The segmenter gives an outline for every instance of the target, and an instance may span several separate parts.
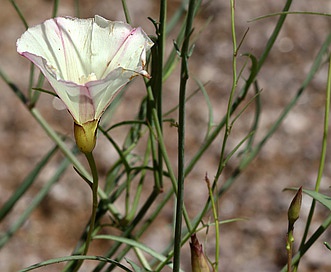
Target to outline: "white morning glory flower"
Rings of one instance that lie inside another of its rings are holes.
[[[95,144],[95,133],[97,125],[103,113],[123,86],[139,74],[148,77],[148,73],[144,69],[146,58],[146,52],[153,46],[152,42],[140,27],[134,28],[124,22],[112,22],[96,14],[95,18],[81,19],[66,17],[61,17],[50,19],[41,24],[28,29],[17,42],[17,52],[31,61],[40,69],[54,89],[59,98],[63,101],[75,121],[75,136],[78,145],[83,152],[91,152]],[[93,134],[93,141],[86,150],[78,143],[76,134],[83,133],[83,141],[89,141]]]

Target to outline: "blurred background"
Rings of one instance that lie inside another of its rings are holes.
[[[293,196],[293,192],[283,192],[284,187],[302,186],[313,190],[316,178],[321,147],[327,68],[326,63],[315,77],[289,116],[253,162],[219,201],[220,220],[241,217],[248,220],[221,225],[220,258],[221,271],[279,271],[286,262],[285,242],[287,227],[287,209]],[[90,215],[90,190],[70,166],[64,175],[28,221],[0,251],[0,271],[15,271],[40,261],[70,254],[81,234]],[[259,87],[262,91],[262,112],[260,126],[255,138],[260,139],[276,119],[283,108],[296,93],[306,76],[321,46],[331,29],[331,17],[307,15],[289,15],[277,41],[258,78]],[[194,53],[190,59],[190,74],[205,83],[213,106],[215,123],[223,118],[232,81],[232,49],[229,1],[205,1],[194,24],[197,37]],[[5,83],[0,79],[0,207],[4,203],[47,151],[54,146],[52,142]],[[271,1],[248,0],[236,2],[236,28],[239,41],[248,29],[239,54],[249,53],[260,56],[277,21],[278,16],[251,22],[256,17],[281,11],[286,1]],[[30,63],[17,54],[15,43],[25,29],[9,0],[0,0],[0,67],[20,89],[27,91]],[[221,145],[221,136],[203,157],[187,179],[185,201],[192,218],[209,196],[204,180],[206,172],[212,178],[216,173]],[[208,111],[201,94],[197,94],[187,105],[187,161],[198,148],[205,136]],[[111,124],[134,117],[145,94],[142,79],[137,79],[124,93],[122,101],[112,117],[105,116],[103,121]],[[55,130],[62,134],[72,137],[73,123],[69,114],[64,110],[57,110],[56,102],[50,95],[42,94],[36,107]],[[111,20],[126,21],[120,1],[110,0],[80,0],[80,13],[83,18],[92,17],[97,14]],[[328,230],[301,261],[300,272],[317,271],[331,271],[331,253],[323,246],[323,241],[331,242],[331,234]],[[159,2],[150,0],[127,0],[134,26],[141,26],[148,35],[155,35],[155,29],[147,17],[158,19]],[[56,169],[62,157],[58,155],[46,168],[28,193],[23,197],[10,215],[0,225],[0,232],[6,231],[17,218]],[[49,0],[18,0],[17,3],[30,26],[38,24],[51,17],[53,2]],[[144,241],[153,248],[161,250],[163,245],[171,236],[169,231],[172,220],[173,207],[169,206],[150,231],[144,235]],[[100,134],[95,154],[101,178],[115,159],[116,153]],[[179,74],[177,68],[164,85],[164,112],[178,104]],[[253,108],[247,110],[234,126],[229,141],[228,152],[246,135],[251,125]],[[310,11],[331,13],[331,4],[329,0],[293,1],[291,11]],[[312,199],[304,196],[301,217],[295,226],[296,247],[299,242]],[[175,167],[176,161],[177,129],[165,125],[165,136]],[[212,235],[200,234],[199,238],[205,247],[206,254],[213,258],[215,242]],[[330,156],[328,155],[321,188],[322,193],[329,193],[331,171]],[[60,1],[58,16],[75,14],[74,1]],[[311,229],[316,229],[329,211],[317,204],[317,210]],[[228,164],[222,177],[221,183],[231,174],[238,161],[235,156]],[[183,270],[190,271],[188,245],[183,247]],[[168,13],[170,17],[181,4],[181,0],[168,0]],[[167,51],[171,50],[177,27],[169,36],[167,43]],[[115,130],[113,136],[120,144],[123,137],[121,130]],[[91,253],[102,254],[103,246],[100,242]],[[188,93],[192,93],[196,88],[192,79],[188,87]],[[239,69],[248,59],[238,56]],[[48,267],[45,271],[56,271],[56,268]],[[80,160],[85,163],[83,155]]]

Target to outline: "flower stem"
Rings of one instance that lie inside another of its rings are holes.
[[[287,251],[287,271],[290,272],[292,271],[292,248],[294,239],[293,238],[293,230],[291,230],[288,232],[287,239],[286,249]]]
[[[94,158],[92,152],[88,152],[90,153],[85,153],[85,155],[89,164],[93,179],[93,182],[91,186],[92,192],[92,212],[90,222],[85,242],[85,246],[83,251],[81,255],[86,255],[88,251],[94,229],[96,217],[96,214],[98,206],[98,174]],[[78,271],[82,264],[84,260],[83,258],[82,260],[78,261],[74,267],[75,268],[71,269],[72,265],[72,264],[68,266],[63,270],[66,271],[74,271],[74,272]]]
[[[93,179],[92,188],[92,211],[90,224],[87,236],[85,248],[83,253],[85,256],[87,252],[89,247],[90,242],[92,238],[92,233],[93,233],[96,215],[96,213],[98,205],[98,173],[97,171],[95,161],[92,152],[85,154],[89,164],[91,171]]]

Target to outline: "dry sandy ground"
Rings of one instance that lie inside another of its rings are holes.
[[[291,113],[269,142],[264,147],[258,157],[240,177],[219,202],[220,219],[241,217],[249,220],[221,226],[221,240],[220,244],[221,260],[220,271],[230,272],[239,271],[279,271],[285,262],[286,211],[293,194],[282,191],[284,187],[301,185],[312,190],[316,179],[322,136],[324,97],[327,69],[325,64]],[[79,236],[89,215],[90,203],[90,191],[70,168],[61,180],[52,190],[50,194],[22,228],[0,252],[0,271],[16,271],[22,267],[54,257],[68,255]],[[261,138],[296,92],[305,78],[313,60],[331,28],[331,19],[327,17],[290,15],[258,79],[262,94],[262,109],[261,122],[256,136],[257,140]],[[2,205],[29,172],[53,144],[7,86],[0,80],[0,205]],[[229,13],[229,1],[216,0],[206,5],[196,21],[196,29],[201,29],[205,21],[212,16],[212,21],[204,30],[198,40],[190,65],[192,73],[204,82],[210,81],[206,88],[212,100],[215,122],[221,120],[226,108],[227,99],[231,85],[231,56],[232,50]],[[249,26],[249,31],[242,46],[240,53],[250,52],[259,57],[276,22],[276,17],[249,23],[252,18],[281,10],[285,1],[236,0],[236,23],[238,37],[242,37]],[[0,0],[0,68],[24,91],[27,85],[29,63],[16,53],[15,41],[23,33],[24,28],[9,1]],[[186,180],[186,204],[189,208],[189,212],[193,217],[208,195],[203,180],[206,171],[211,176],[215,175],[221,142],[219,138]],[[188,159],[203,141],[207,118],[207,111],[200,94],[188,103],[187,122],[188,126],[187,141]],[[323,246],[322,241],[331,241],[329,230],[311,249],[301,263],[300,272],[317,271],[331,271],[331,253]],[[118,0],[83,0],[81,10],[82,17],[93,17],[96,13],[112,20],[125,20]],[[70,136],[72,132],[72,122],[66,111],[55,111],[50,96],[42,95],[37,107],[58,132]],[[153,27],[147,16],[157,18],[157,0],[132,0],[128,2],[134,24],[142,26],[148,34],[153,34]],[[22,199],[5,221],[0,223],[0,232],[5,231],[31,201],[41,187],[54,172],[61,156],[52,161],[33,187]],[[172,209],[170,206],[144,237],[144,241],[154,248],[161,250],[169,235]],[[52,1],[38,0],[24,1],[17,1],[30,25],[39,23],[51,16]],[[128,118],[135,112],[127,112],[128,108],[137,108],[137,102],[144,95],[139,80],[124,96],[122,104],[111,122]],[[319,11],[331,13],[331,4],[329,0],[311,1],[294,1],[292,11]],[[252,113],[252,108],[236,123],[231,136],[228,150],[242,139],[250,126]],[[166,111],[178,102],[178,73],[165,83],[164,101]],[[100,136],[96,152],[101,173],[112,163],[114,152]],[[308,197],[304,197],[301,218],[296,226],[297,242],[302,233],[311,201]],[[164,128],[170,151],[175,160],[176,131],[172,128]],[[322,192],[329,193],[331,170],[328,156],[321,187]],[[316,229],[329,211],[317,204],[317,212],[311,229]],[[59,15],[74,15],[73,1],[61,1]],[[206,237],[201,233],[200,240],[205,241],[207,255],[213,258],[214,246],[213,235]],[[230,175],[238,160],[234,158],[227,167],[221,179],[222,182]],[[183,269],[188,272],[188,246],[183,251]],[[168,2],[170,15],[179,4],[179,0],[173,0]],[[101,253],[103,246],[98,244],[92,253]],[[169,37],[168,50],[172,45],[174,35]],[[188,92],[192,92],[196,85],[190,83]],[[239,68],[246,60],[239,56]],[[123,136],[119,132],[114,138],[120,140]],[[58,271],[49,267],[45,271]]]

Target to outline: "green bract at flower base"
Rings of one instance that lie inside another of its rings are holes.
[[[98,120],[93,120],[95,121],[90,121],[85,123],[81,125],[74,123],[74,133],[77,146],[78,146],[83,153],[88,153],[92,152],[96,144],[96,132],[98,124]]]
[[[67,17],[61,17],[50,19],[39,25],[29,28],[17,42],[17,49],[18,53],[32,61],[43,73],[59,97],[63,101],[75,121],[75,136],[78,146],[84,153],[90,152],[94,149],[97,125],[103,113],[123,86],[133,79],[136,75],[150,76],[144,69],[146,61],[146,53],[154,44],[140,27],[134,28],[124,22],[113,22],[97,15],[93,18],[82,19]],[[76,126],[83,129],[77,129]]]

